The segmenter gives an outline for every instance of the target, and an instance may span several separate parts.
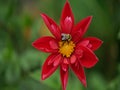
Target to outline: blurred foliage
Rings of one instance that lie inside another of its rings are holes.
[[[65,0],[34,0],[36,1],[30,0],[0,0],[0,90],[61,90],[61,83],[59,77],[59,70],[56,71],[51,77],[44,81],[41,81],[40,78],[41,67],[43,63],[48,55],[40,52],[34,49],[31,45],[32,42],[36,39],[42,36],[49,35],[51,35],[47,28],[44,24],[39,15],[42,11],[54,19],[59,24],[59,18],[61,14],[61,11],[65,2]],[[88,85],[88,88],[84,88],[80,83],[79,81],[72,72],[70,72],[68,85],[66,90],[120,90],[120,84],[119,86],[120,80],[120,0],[69,0],[71,4],[75,18],[76,23],[83,18],[87,16],[92,15],[93,19],[90,27],[86,35],[87,36],[95,36],[101,38],[104,42],[102,46],[96,53],[100,60],[98,64],[93,68],[88,70],[87,68],[86,72]]]

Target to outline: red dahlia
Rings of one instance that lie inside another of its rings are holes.
[[[94,53],[94,51],[98,49],[101,46],[102,42],[101,40],[95,37],[88,37],[84,38],[83,36],[86,32],[90,24],[92,17],[93,16],[89,16],[80,21],[77,25],[74,25],[74,17],[69,2],[66,0],[65,6],[64,6],[61,17],[60,22],[60,27],[49,17],[45,14],[41,14],[41,16],[50,31],[54,36],[54,37],[49,36],[43,37],[40,38],[35,41],[34,41],[32,45],[37,49],[44,52],[51,53],[47,59],[46,60],[42,68],[42,75],[41,77],[43,81],[45,79],[52,75],[59,66],[60,66],[60,74],[63,90],[66,90],[66,87],[68,79],[68,75],[69,67],[70,67],[85,87],[87,86],[85,73],[84,72],[84,67],[86,68],[90,68],[94,66],[98,61],[98,59]]]

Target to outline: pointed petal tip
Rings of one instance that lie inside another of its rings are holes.
[[[44,13],[40,13],[40,15],[44,21],[48,18],[46,14]]]
[[[94,17],[92,16],[87,16],[92,19]]]
[[[45,18],[46,15],[44,13],[40,13],[40,16],[43,18]]]
[[[40,13],[40,15],[46,25],[49,30],[56,38],[57,39],[59,40],[61,37],[60,33],[61,35],[61,33],[60,29],[56,22],[50,17],[44,13]]]
[[[101,40],[100,41],[102,45],[103,43],[105,42]]]
[[[81,82],[85,88],[87,88],[87,84],[86,79],[85,80],[81,80],[83,81]]]
[[[91,22],[91,21],[93,17],[94,16],[89,16],[87,17],[90,22]]]
[[[86,19],[88,22],[90,24],[92,20],[93,16],[87,16]]]
[[[41,80],[45,80],[45,79],[44,75],[41,75]]]
[[[61,89],[64,90],[66,90],[66,88]]]
[[[100,40],[100,47],[104,42],[105,41]]]
[[[103,43],[105,42],[101,40],[101,43]]]
[[[35,45],[36,44],[34,40],[34,43],[33,41],[31,45],[36,48]]]
[[[86,84],[85,82],[84,87],[87,88],[87,83]]]
[[[44,75],[42,71],[41,80],[45,80],[47,77],[45,74]]]
[[[96,39],[102,44],[104,41],[98,38]]]
[[[45,14],[44,13],[40,13],[40,16],[44,16]]]
[[[99,47],[98,45],[97,50],[103,43],[103,41],[99,39],[97,39],[98,41]]]
[[[39,50],[36,45],[37,45],[36,41],[38,40],[35,40],[34,43],[33,41],[31,45],[35,48]]]
[[[86,40],[84,41],[88,40],[89,42],[87,47],[93,51],[97,50],[103,43],[104,42],[100,39],[95,37],[87,37],[86,39],[85,37],[83,41]],[[89,46],[90,44],[91,46],[92,47]]]
[[[87,67],[84,68],[91,68],[95,66],[99,60],[98,59],[97,57],[96,62],[94,62],[94,64]]]
[[[34,43],[33,41],[31,45],[34,47]]]
[[[71,10],[71,8],[70,4],[68,0],[66,0],[65,6],[63,7],[69,7]]]
[[[69,2],[70,1],[66,0],[66,3],[64,4],[69,4]]]

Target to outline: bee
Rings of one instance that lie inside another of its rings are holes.
[[[62,33],[61,36],[62,41],[70,41],[71,39],[71,35],[69,34]]]

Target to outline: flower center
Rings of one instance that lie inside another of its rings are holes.
[[[73,41],[71,41],[71,38],[70,34],[62,34],[63,36],[62,37],[62,41],[59,42],[59,51],[62,55],[66,57],[70,57],[74,50],[75,45]],[[70,37],[70,38],[69,39],[69,37]]]

